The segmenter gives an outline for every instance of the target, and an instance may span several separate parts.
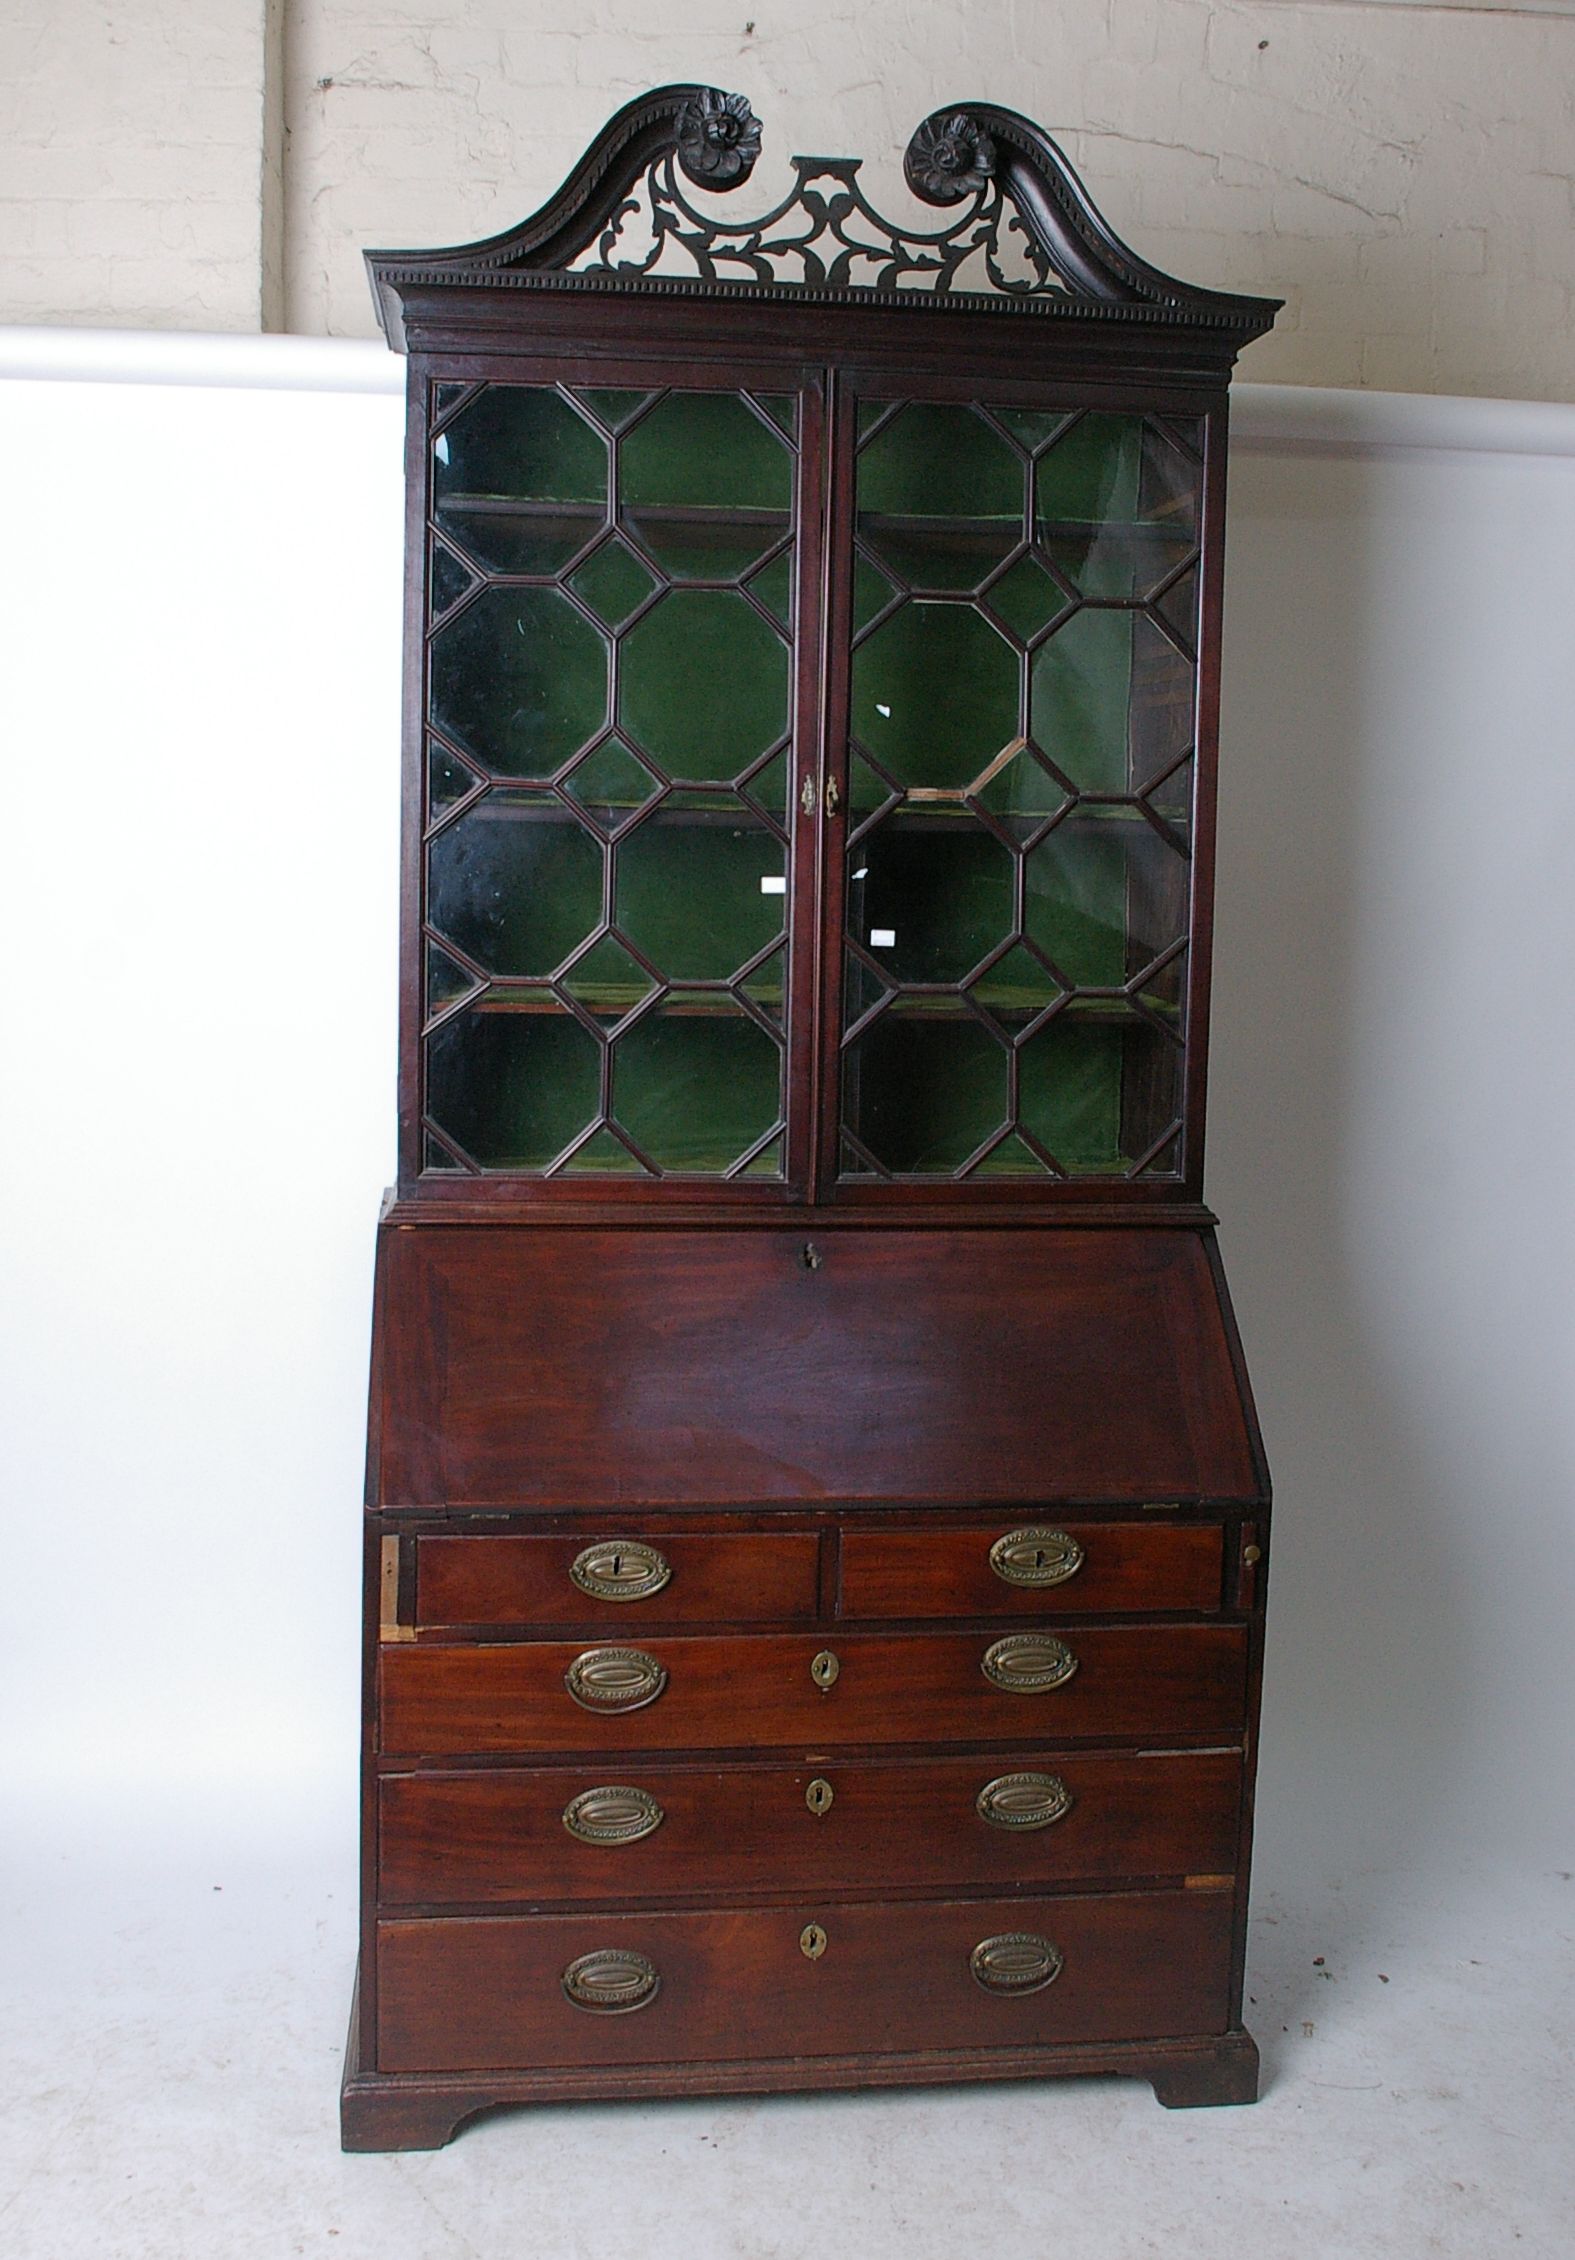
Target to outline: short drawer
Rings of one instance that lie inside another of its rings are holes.
[[[609,1623],[811,1622],[817,1612],[819,1539],[814,1531],[762,1532],[630,1531],[613,1516],[601,1528],[589,1524],[575,1535],[497,1534],[422,1535],[416,1538],[415,1624],[423,1628]]]
[[[379,1788],[379,1896],[384,1907],[573,1899],[598,1903],[697,1894],[979,1887],[1009,1888],[1229,1873],[1235,1866],[1241,1789],[1241,1757],[1234,1752],[1085,1754],[1027,1749],[984,1757],[717,1767],[620,1765],[384,1775]]]
[[[946,1616],[1054,1615],[1090,1612],[1215,1612],[1221,1606],[1223,1533],[1219,1525],[1125,1521],[1076,1522],[1047,1513],[1029,1520],[981,1522],[964,1527],[898,1526],[846,1530],[841,1543],[840,1614],[847,1618],[924,1618]]]
[[[385,1644],[380,1653],[379,1747],[383,1755],[596,1750],[608,1753],[733,1747],[819,1749],[851,1744],[1133,1737],[1241,1736],[1245,1696],[1246,1633],[1232,1625],[1112,1626],[1083,1624],[991,1637],[984,1633],[849,1634],[820,1647],[814,1634],[651,1638],[635,1644],[593,1648],[571,1641],[471,1644],[428,1642]]]
[[[867,2051],[1038,2046],[1222,2033],[1228,2022],[1232,1895],[1211,1889],[1082,1896],[845,1904],[812,1898],[791,1906],[682,1913],[404,1919],[379,1925],[378,2067],[385,2072],[462,2071],[509,2067],[743,2060]]]

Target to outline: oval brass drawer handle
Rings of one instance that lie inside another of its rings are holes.
[[[1052,1774],[1021,1772],[994,1778],[979,1791],[975,1807],[982,1821],[1006,1831],[1030,1831],[1044,1828],[1064,1818],[1074,1802],[1063,1781]]]
[[[660,1551],[645,1542],[625,1539],[609,1539],[584,1548],[570,1566],[571,1581],[582,1591],[598,1599],[619,1602],[645,1599],[661,1591],[671,1581],[671,1567]]]
[[[626,1786],[606,1785],[587,1789],[571,1799],[562,1816],[563,1826],[575,1839],[589,1844],[608,1845],[636,1841],[648,1836],[661,1826],[666,1814],[657,1799],[642,1788]]]
[[[568,1999],[577,2008],[601,2014],[629,2013],[649,2005],[660,1989],[661,1977],[654,1964],[640,1953],[626,1947],[595,1950],[573,1960],[562,1972],[561,1986]]]
[[[1085,1560],[1083,1547],[1067,1533],[1050,1528],[1027,1527],[1004,1534],[990,1548],[989,1561],[992,1571],[1002,1581],[1017,1587],[1049,1587],[1065,1582],[1079,1572]]]
[[[969,1959],[973,1977],[984,1990],[999,1995],[1023,1995],[1046,1989],[1061,1974],[1065,1957],[1049,1940],[1032,1933],[1006,1933],[985,1938],[975,1946]]]
[[[652,1703],[666,1687],[668,1674],[652,1655],[634,1648],[607,1647],[587,1650],[575,1659],[565,1675],[565,1685],[572,1698],[583,1707],[597,1712],[628,1712]]]
[[[1021,1694],[1045,1693],[1066,1683],[1078,1669],[1078,1659],[1064,1642],[1046,1633],[1025,1633],[1005,1636],[992,1644],[985,1652],[980,1664],[985,1677],[1003,1691]]]

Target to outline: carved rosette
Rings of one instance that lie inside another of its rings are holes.
[[[761,125],[744,96],[706,87],[680,111],[676,126],[675,147],[684,172],[700,186],[727,189],[748,175],[761,151]]]
[[[919,126],[906,149],[904,169],[908,186],[922,201],[938,205],[960,201],[984,190],[995,175],[996,157],[994,144],[988,133],[964,112],[934,114]]]

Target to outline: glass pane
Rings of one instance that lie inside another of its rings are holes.
[[[1195,468],[1159,426],[1143,417],[1089,414],[1078,418],[1039,460],[1035,492],[1036,538],[1046,553],[1082,596],[1102,601],[1129,601],[1143,597],[1168,577],[1195,547],[1197,527]]]
[[[713,996],[685,997],[679,993],[615,1041],[613,1057],[613,1114],[643,1153],[666,1172],[718,1174],[738,1163],[780,1120],[782,1101],[781,1045],[736,1007]]]
[[[948,1017],[888,1007],[850,1047],[845,1074],[854,1101],[850,1117],[861,1143],[886,1170],[903,1175],[951,1175],[1008,1119],[1008,1056],[1004,1043],[970,1015]]]
[[[1175,1121],[1181,1108],[1181,1048],[1165,1032],[1093,1006],[1085,1012],[1062,1011],[1024,1042],[1019,1056],[1021,1122],[1070,1176],[1125,1173]]]
[[[491,588],[438,629],[430,646],[431,718],[435,725],[458,739],[483,766],[512,777],[543,777],[551,774],[606,723],[608,657],[604,638],[559,591],[546,588]]]
[[[858,534],[862,543],[890,577],[916,589],[973,590],[1025,539],[1024,489],[1020,457],[1007,441],[970,407],[910,402],[875,435],[861,455],[858,478]]]
[[[619,724],[669,775],[699,780],[735,778],[766,752],[788,727],[789,653],[786,642],[739,593],[680,589],[665,596],[631,630],[624,643]]]
[[[569,584],[608,627],[618,628],[659,585],[657,578],[617,536],[602,545],[571,577]]]
[[[504,790],[483,795],[433,839],[428,850],[427,923],[494,975],[543,977],[551,973],[600,923],[604,849],[555,796]]]
[[[480,386],[463,397],[434,445],[434,502],[445,540],[434,544],[429,676],[431,834],[427,849],[428,1009],[450,1015],[427,1041],[429,1145],[448,1139],[480,1167],[579,1177],[675,1172],[781,1178],[789,851],[796,402],[789,396],[593,390],[570,398],[549,388]],[[449,950],[475,962],[492,984],[476,995],[477,981]],[[481,568],[538,585],[477,580]]]
[[[671,980],[682,982],[727,981],[783,933],[786,914],[784,845],[729,794],[676,793],[621,840],[616,850],[614,916],[618,929]]]
[[[618,493],[621,519],[664,572],[679,580],[735,580],[787,534],[792,497],[792,454],[778,428],[764,421],[736,394],[670,393],[627,435],[620,448]]]
[[[874,630],[854,654],[852,686],[852,724],[855,735],[898,785],[962,789],[981,776],[1018,731],[1020,661],[1008,641],[971,605],[911,602]]]
[[[1194,722],[1200,462],[1196,424],[1057,408],[865,403],[857,470],[842,1103],[848,1173],[869,1176],[869,1159],[896,1176],[1022,1177],[1174,1173],[1178,1165]]]
[[[1186,934],[1189,868],[1184,854],[1167,844],[1136,811],[1121,809],[1085,819],[1071,818],[1053,830],[1027,855],[1024,930],[1031,943],[1077,988],[1120,988]]]
[[[554,389],[488,385],[460,411],[433,442],[433,507],[436,521],[450,539],[486,569],[509,574],[554,574],[581,549],[605,519],[608,485],[607,442]]]
[[[849,931],[893,985],[958,983],[1012,931],[1014,856],[1001,841],[966,814],[937,819],[897,814],[879,823],[859,846],[857,865],[866,875],[849,883],[858,892],[850,904]]]
[[[427,1045],[427,1110],[435,1125],[484,1168],[540,1171],[597,1116],[600,1048],[595,1037],[563,1009],[534,997],[508,1005],[493,995],[463,1009],[434,1033]]]

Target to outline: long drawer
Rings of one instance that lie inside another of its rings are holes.
[[[381,1650],[379,1746],[384,1755],[791,1747],[806,1752],[837,1745],[1147,1736],[1157,1739],[1240,1734],[1245,1696],[1246,1629],[1232,1625],[1122,1626],[1084,1625],[991,1636],[979,1633],[849,1634],[823,1647],[813,1634],[652,1638],[636,1645],[588,1649],[578,1642],[390,1643]],[[570,1694],[571,1675],[588,1701]]]
[[[963,2049],[1219,2034],[1227,2028],[1232,1895],[1212,1889],[1070,1897],[838,1904],[833,1901],[689,1913],[498,1916],[383,1921],[378,1929],[379,2068],[384,2071],[459,2071],[525,2065],[608,2065],[834,2054],[858,2050]]]
[[[660,1766],[622,1763],[612,1772],[566,1767],[384,1775],[379,1788],[379,1895],[384,1906],[562,1900],[613,1902],[692,1894],[1036,1886],[1229,1872],[1236,1859],[1242,1761],[1238,1752],[1071,1754],[1032,1749],[981,1757],[806,1765]]]

